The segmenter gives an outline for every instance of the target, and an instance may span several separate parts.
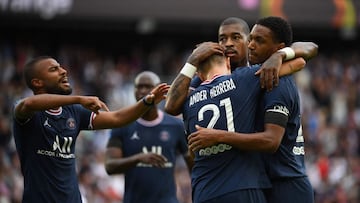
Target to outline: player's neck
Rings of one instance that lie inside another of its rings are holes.
[[[226,75],[230,74],[230,70],[229,72],[226,68],[222,67],[215,67],[217,68],[212,68],[207,74],[206,81],[210,81],[217,77],[222,75]]]
[[[151,108],[145,113],[143,115],[141,118],[147,121],[151,121],[156,119],[158,116],[158,110],[155,106]]]

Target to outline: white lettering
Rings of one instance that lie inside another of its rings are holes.
[[[55,156],[55,152],[51,151],[43,150],[38,150],[37,153],[38,154],[49,156]]]
[[[207,94],[206,90],[202,90],[202,91],[194,93],[190,98],[190,101],[189,106],[191,106],[196,103],[200,101],[206,100],[207,98]]]
[[[224,93],[225,93],[234,89],[236,89],[236,86],[233,80],[231,79],[227,80],[226,80],[213,87],[214,88],[210,89],[210,97],[212,98]]]
[[[58,157],[66,159],[73,159],[75,158],[75,154],[70,154],[56,153],[55,151],[51,151],[39,149],[37,150],[37,154],[53,157]]]
[[[59,14],[65,14],[70,12],[72,8],[74,0],[0,0],[0,6],[3,11],[9,10],[10,12],[19,13],[38,13],[42,18],[46,19],[50,19],[54,17]]]
[[[67,154],[59,153],[58,156],[62,158],[68,159],[75,158],[75,155],[73,154]]]
[[[294,151],[292,152],[296,155],[305,155],[305,153],[304,146],[298,147],[294,146],[292,151]]]
[[[140,167],[153,167],[153,165],[144,163],[139,163],[135,166]],[[165,168],[169,168],[173,167],[173,164],[170,162],[166,162],[164,165]]]

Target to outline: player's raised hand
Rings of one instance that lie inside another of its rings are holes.
[[[157,104],[159,103],[166,98],[166,95],[170,87],[171,86],[166,83],[162,83],[158,85],[149,93],[151,94],[147,95],[145,99],[147,103],[152,104],[152,103]]]
[[[98,114],[100,109],[107,111],[109,111],[109,109],[106,104],[97,97],[95,96],[82,96],[80,97],[80,101],[79,103],[84,107]]]

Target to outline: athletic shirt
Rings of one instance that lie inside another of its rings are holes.
[[[24,177],[24,184],[23,203],[82,203],[78,185],[75,160],[75,143],[80,130],[91,129],[92,120],[95,114],[79,105],[68,105],[55,110],[40,111],[35,113],[30,119],[23,123],[18,122],[14,116],[13,128],[16,147],[21,163],[21,170]]]
[[[300,108],[300,101],[298,91],[293,76],[289,76],[281,77],[279,81],[279,85],[270,92],[265,93],[264,98],[264,105],[262,108],[268,111],[276,112],[288,116],[288,121],[285,130],[285,132],[278,150],[272,154],[266,154],[264,159],[267,163],[267,169],[272,180],[283,179],[294,177],[305,177],[306,173],[304,159],[304,139],[302,134]]]
[[[257,105],[258,97],[262,94],[258,77],[254,75],[259,68],[259,66],[252,68],[239,68],[233,71],[231,75],[216,76],[213,80],[204,82],[192,92],[187,99],[183,107],[183,115],[186,129],[189,134],[195,131],[195,124],[204,127],[232,131],[247,133],[253,133],[255,130],[255,112]],[[195,162],[192,173],[193,202],[203,202],[230,192],[243,189],[266,188],[270,186],[261,157],[261,153],[255,152],[243,151],[226,144],[220,143],[220,144],[202,149],[195,153]]]
[[[153,167],[143,163],[138,163],[137,166],[126,171],[125,176],[125,184],[124,203],[139,203],[143,202],[150,203],[178,203],[176,193],[176,189],[174,173],[174,168],[176,160],[176,156],[180,153],[184,155],[187,153],[187,143],[183,123],[180,119],[169,115],[159,110],[157,119],[153,121],[146,121],[141,118],[125,127],[113,129],[107,147],[118,147],[122,149],[123,157],[127,157],[140,153],[156,153],[165,156],[168,160],[164,168]]]

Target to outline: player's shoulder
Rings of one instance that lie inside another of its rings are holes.
[[[250,74],[254,75],[254,73],[260,69],[260,65],[251,65],[253,66],[248,66],[240,67],[236,68],[232,73],[232,74],[239,75],[243,75]]]
[[[174,116],[167,113],[163,111],[162,111],[164,116],[164,120],[165,119],[171,122],[182,122],[182,119],[178,116]]]

